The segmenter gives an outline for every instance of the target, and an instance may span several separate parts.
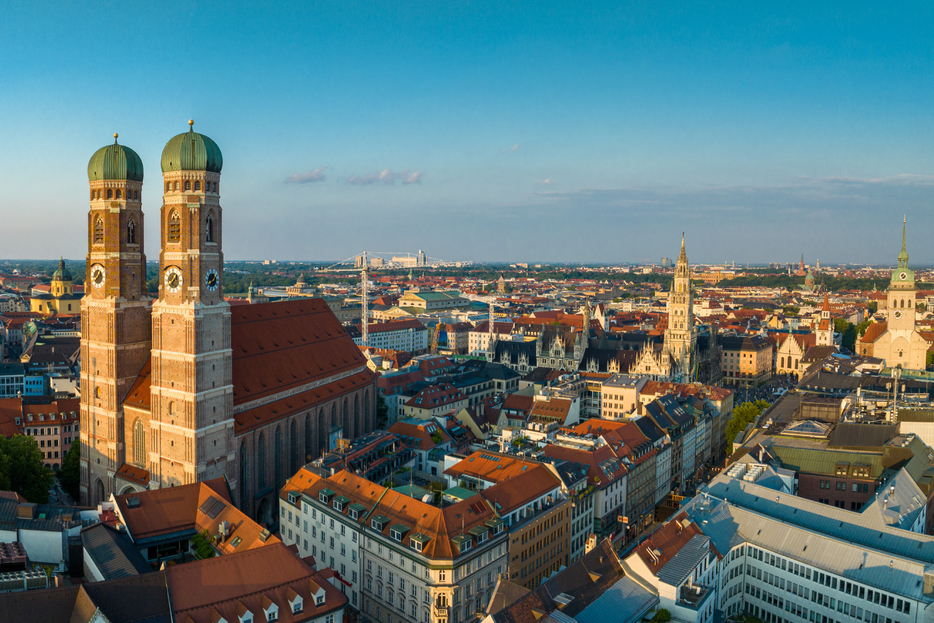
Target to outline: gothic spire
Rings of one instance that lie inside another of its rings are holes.
[[[906,219],[907,218],[903,217],[903,235],[901,251],[898,256],[898,266],[901,268],[907,268],[909,256],[906,249]]]
[[[682,262],[687,263],[687,259],[685,247],[685,236],[683,231],[682,236],[682,241],[680,253],[678,261],[680,263]]]

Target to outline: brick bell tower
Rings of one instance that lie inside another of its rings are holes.
[[[162,157],[164,195],[160,218],[161,237],[159,298],[152,305],[151,419],[149,425],[153,444],[150,450],[152,468],[150,488],[159,488],[226,476],[233,491],[237,491],[234,439],[231,335],[230,309],[223,296],[222,213],[219,201],[222,154],[214,140],[193,131],[193,122],[189,121],[190,131],[173,137],[165,146]]]
[[[146,259],[143,247],[143,214],[140,201],[143,179],[143,166],[140,158],[132,149],[118,144],[114,133],[115,141],[94,153],[89,162],[90,209],[88,217],[88,248],[84,298],[81,305],[81,370],[80,441],[82,447],[80,465],[80,498],[83,505],[95,505],[113,494],[115,472],[125,460],[124,430],[122,401],[151,353],[151,319],[145,284]]]

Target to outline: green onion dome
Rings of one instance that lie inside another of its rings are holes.
[[[180,134],[170,139],[163,150],[161,164],[163,172],[180,171],[207,171],[221,173],[223,162],[221,151],[215,142],[208,137],[193,131],[193,121],[189,120],[189,132]]]
[[[118,144],[116,140],[118,136],[115,132],[114,136],[115,140],[113,144],[103,147],[95,152],[88,163],[88,181],[117,180],[125,180],[142,182],[144,173],[142,161],[137,153],[130,148]]]

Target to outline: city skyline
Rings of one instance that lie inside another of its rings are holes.
[[[86,160],[114,134],[141,155],[147,174],[143,192],[147,253],[158,250],[159,156],[166,139],[186,129],[189,118],[225,150],[225,176],[226,246],[231,260],[345,257],[372,249],[427,249],[443,259],[485,262],[625,263],[676,255],[677,235],[686,230],[691,260],[700,263],[794,261],[802,251],[808,262],[892,264],[899,247],[898,221],[907,213],[912,266],[934,263],[922,240],[931,229],[932,153],[930,49],[921,26],[930,7],[895,15],[856,11],[844,19],[829,7],[792,18],[757,8],[680,8],[652,13],[641,7],[526,5],[437,9],[340,3],[305,10],[208,4],[182,9],[128,8],[124,27],[107,25],[85,9],[64,9],[51,17],[25,5],[13,7],[0,40],[6,94],[0,113],[16,122],[0,127],[6,149],[0,157],[0,180],[8,193],[1,212],[7,225],[4,258],[82,257],[85,242]],[[176,43],[179,24],[209,24],[192,44]],[[38,32],[18,27],[41,19],[48,28]],[[99,70],[109,53],[114,73]],[[40,229],[47,236],[41,248],[33,240]]]

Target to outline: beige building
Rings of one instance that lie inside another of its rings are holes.
[[[723,380],[727,383],[749,386],[759,385],[771,378],[773,369],[773,347],[765,338],[759,335],[752,335],[743,334],[723,336],[720,341],[723,354],[722,362]]]
[[[883,359],[887,367],[917,370],[924,370],[926,366],[926,356],[934,338],[930,332],[923,334],[916,329],[916,302],[917,291],[914,272],[909,268],[909,256],[906,250],[905,226],[903,223],[903,234],[902,249],[898,256],[898,267],[893,271],[887,294],[887,322],[872,324],[856,345],[859,354]]]
[[[648,376],[640,376],[624,374],[615,374],[602,382],[602,403],[599,417],[606,419],[618,419],[642,411],[638,408],[640,400],[640,392],[649,380]]]
[[[53,274],[48,294],[34,294],[30,301],[30,311],[45,314],[79,314],[80,310],[82,295],[74,292],[73,279],[72,274],[67,269],[62,258],[57,269]]]
[[[775,359],[775,371],[777,375],[792,375],[799,376],[803,370],[801,363],[807,350],[816,345],[816,337],[815,333],[801,334],[786,333],[777,335],[777,347]]]

